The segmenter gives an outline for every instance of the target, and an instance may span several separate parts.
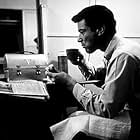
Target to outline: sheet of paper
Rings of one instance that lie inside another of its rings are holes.
[[[20,81],[13,81],[9,83],[11,83],[12,91],[13,89],[13,94],[19,95],[32,96],[47,96],[49,99],[49,95],[45,85],[42,81],[30,80],[22,80]]]

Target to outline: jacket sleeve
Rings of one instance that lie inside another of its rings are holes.
[[[134,59],[130,56],[124,53],[117,57],[111,62],[109,63],[107,68],[106,75],[105,83],[101,88],[96,86],[93,83],[93,87],[92,90],[87,89],[78,83],[74,86],[73,93],[76,99],[80,102],[87,112],[101,116],[109,118],[111,118],[117,115],[123,108],[129,97],[132,92],[134,92],[134,79],[136,71],[136,63]]]

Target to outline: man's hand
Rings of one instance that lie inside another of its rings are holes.
[[[84,57],[82,53],[77,49],[67,49],[67,57],[73,65],[81,65],[82,62],[83,64],[84,58]]]
[[[49,76],[50,79],[54,82],[55,82],[55,84],[59,85],[65,88],[67,88],[65,89],[69,91],[72,92],[75,84],[77,83],[76,80],[74,80],[71,76],[64,72],[54,73],[50,72],[46,72],[46,75]]]
[[[49,65],[44,69],[48,72],[52,72],[57,73],[59,71],[53,66],[55,65],[51,64]]]

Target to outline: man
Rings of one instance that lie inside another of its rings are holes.
[[[98,87],[93,84],[93,91],[87,89],[81,85],[69,75],[63,72],[59,73],[54,73],[48,72],[47,75],[54,79],[55,83],[65,87],[69,91],[70,91],[77,100],[89,114],[91,114],[111,119],[116,117],[121,112],[125,109],[129,110],[131,113],[132,126],[131,131],[134,135],[133,134],[133,138],[137,136],[138,129],[135,124],[139,125],[139,117],[138,111],[140,103],[140,89],[138,84],[140,80],[140,72],[139,68],[140,64],[140,46],[138,44],[117,36],[116,31],[116,22],[113,14],[107,7],[99,5],[96,5],[85,8],[76,15],[72,19],[72,21],[78,24],[79,37],[78,40],[81,44],[87,53],[91,54],[97,49],[104,51],[104,59],[106,71],[105,77],[105,81],[102,87]],[[79,64],[81,67],[85,65],[83,60]]]

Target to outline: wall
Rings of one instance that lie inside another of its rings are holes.
[[[0,0],[0,8],[5,8],[9,9],[7,8],[14,9],[35,9],[35,2],[37,1],[33,0],[23,0],[25,1],[21,0]]]

